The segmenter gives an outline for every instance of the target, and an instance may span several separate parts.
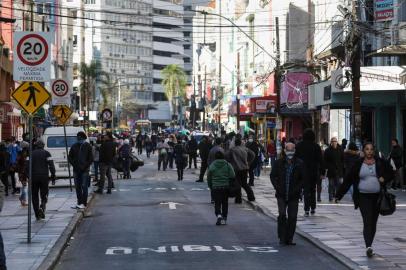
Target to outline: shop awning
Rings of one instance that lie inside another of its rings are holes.
[[[380,57],[395,56],[399,56],[406,55],[406,44],[402,44],[404,45],[390,45],[377,50],[373,52],[368,54],[367,57]]]

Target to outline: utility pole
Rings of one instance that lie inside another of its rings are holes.
[[[358,22],[360,15],[359,16],[360,11],[359,6],[356,0],[352,0],[352,10],[351,12],[346,8],[340,5],[337,7],[344,16],[345,20],[345,25],[344,29],[345,37],[345,65],[347,70],[351,68],[351,72],[346,72],[347,80],[351,80],[352,92],[352,100],[351,123],[351,140],[355,142],[361,150],[361,129],[362,125],[361,116],[361,105],[360,100],[361,96],[360,85],[360,80],[361,74],[360,70],[361,42],[360,34],[354,27],[354,22]]]
[[[359,35],[354,28],[351,29],[352,43],[352,59],[351,63],[352,77],[352,137],[355,142],[361,150],[361,129],[362,125],[361,116],[361,105],[360,98],[361,100],[360,81],[361,74],[360,69],[361,45],[361,40]],[[352,16],[354,21],[358,21],[360,16],[360,8],[357,0],[352,0]]]
[[[204,83],[203,96],[203,100],[202,104],[203,108],[203,116],[202,127],[202,131],[205,131],[206,129],[206,97],[207,79],[206,65],[205,63],[204,72]],[[205,13],[203,13],[204,17],[204,25],[203,42],[203,46],[206,46],[206,18],[207,14]]]
[[[275,73],[274,86],[277,97],[276,108],[276,121],[279,121],[280,115],[280,78],[281,74],[280,65],[280,53],[279,22],[279,18],[275,16],[275,27],[276,33],[275,31],[276,37],[276,64]],[[280,140],[280,132],[279,128],[276,132],[276,138],[275,138],[277,154],[279,156],[282,151],[282,146]]]
[[[238,50],[237,55],[237,89],[236,102],[237,120],[236,118],[237,124],[237,132],[240,132],[240,85],[241,81],[240,76],[240,53]]]
[[[220,12],[219,21],[219,66],[219,79],[217,92],[218,106],[218,134],[221,134],[221,109],[222,89],[222,5],[221,0],[219,0],[219,14]]]

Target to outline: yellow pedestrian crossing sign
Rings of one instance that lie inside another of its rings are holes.
[[[31,115],[41,108],[51,97],[50,93],[46,90],[44,86],[37,82],[24,82],[13,92],[11,96],[15,99],[22,109]]]
[[[59,123],[65,124],[70,118],[73,112],[68,106],[64,105],[58,105],[53,108],[53,112],[55,117],[61,122]]]

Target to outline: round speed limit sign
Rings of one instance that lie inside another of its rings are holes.
[[[29,66],[36,66],[41,64],[47,59],[49,50],[48,44],[46,40],[40,35],[34,33],[26,35],[22,38],[20,40],[17,45],[17,55],[21,62]]]
[[[63,97],[66,96],[69,90],[68,83],[63,80],[55,80],[52,85],[52,90],[53,94],[54,94],[59,97]]]

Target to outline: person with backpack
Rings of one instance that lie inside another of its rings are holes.
[[[103,137],[103,141],[101,142],[99,159],[100,165],[100,179],[96,193],[103,194],[106,176],[108,180],[107,194],[111,194],[111,190],[114,186],[111,171],[116,154],[117,150],[117,143],[114,141],[111,133],[109,133]]]
[[[228,209],[228,196],[230,185],[230,181],[235,178],[235,173],[232,165],[225,160],[224,152],[218,150],[215,154],[215,159],[209,167],[208,172],[207,178],[208,186],[212,192],[212,197],[214,201],[215,214],[217,219],[216,225],[227,225]]]
[[[75,209],[85,209],[87,206],[88,192],[88,188],[90,184],[89,179],[89,173],[90,167],[93,161],[92,146],[86,141],[87,137],[83,131],[77,132],[77,143],[73,144],[69,152],[68,159],[73,168],[74,182],[76,191],[77,199],[77,204],[71,208]]]

